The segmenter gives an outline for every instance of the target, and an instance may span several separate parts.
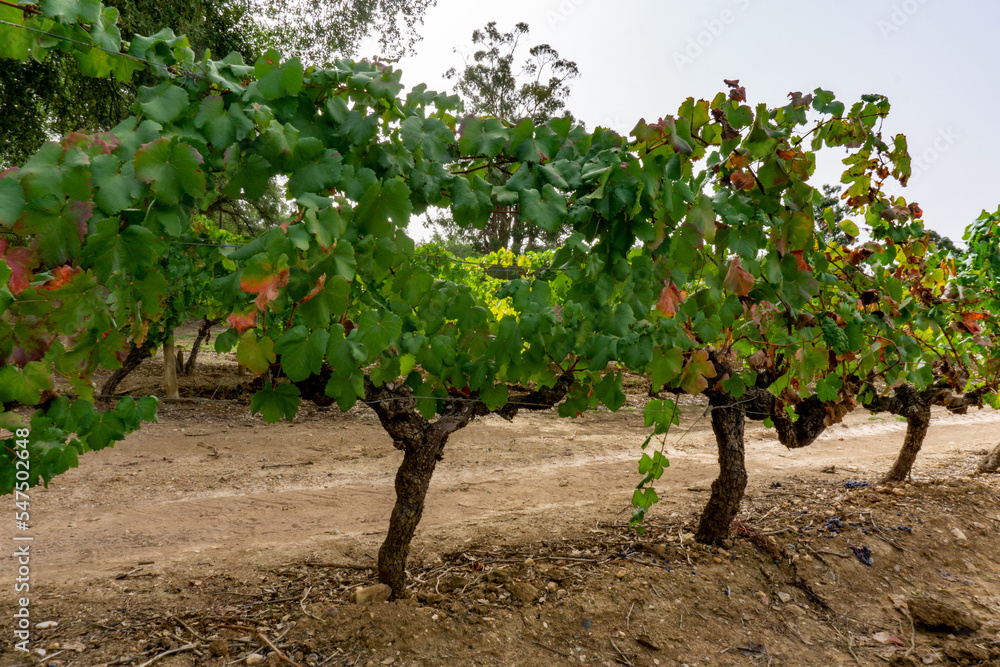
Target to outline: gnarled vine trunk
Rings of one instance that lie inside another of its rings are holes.
[[[389,383],[377,387],[367,375],[364,380],[365,394],[364,401],[377,415],[383,428],[392,438],[394,447],[405,453],[395,478],[396,499],[391,515],[386,537],[379,550],[377,570],[380,581],[390,586],[394,598],[405,597],[406,566],[410,545],[422,515],[426,496],[437,461],[441,460],[445,446],[451,434],[469,424],[475,417],[490,414],[490,410],[475,398],[459,397],[447,401],[445,408],[433,422],[424,418],[417,409],[412,389],[404,384]],[[511,395],[509,403],[491,412],[512,420],[521,409],[538,410],[550,408],[563,399],[574,381],[573,373],[568,372],[560,376],[553,387],[542,387],[522,395]],[[324,392],[332,373],[330,366],[325,366],[321,372],[295,384],[303,398],[321,405],[329,405],[331,400]]]
[[[183,374],[188,376],[192,374],[196,366],[197,357],[200,347],[210,336],[212,327],[222,322],[223,318],[216,318],[210,319],[206,317],[192,345],[190,353],[186,362],[183,366]]]
[[[744,435],[745,415],[743,405],[726,392],[709,391],[708,395],[711,408],[712,425],[718,448],[720,471],[719,477],[713,482],[711,496],[702,514],[695,538],[699,543],[716,544],[729,537],[729,528],[739,509],[747,483],[747,474],[745,464]]]
[[[996,447],[988,454],[983,459],[977,467],[977,472],[982,473],[997,472],[1000,468],[1000,443],[998,443]]]
[[[946,384],[940,383],[918,390],[908,383],[895,388],[890,396],[880,396],[872,386],[865,387],[862,393],[867,393],[870,397],[863,402],[864,407],[874,412],[886,412],[907,418],[907,429],[903,445],[892,468],[882,480],[886,482],[898,482],[906,480],[911,474],[912,468],[929,428],[931,405],[945,406],[950,412],[957,414],[965,414],[970,406],[981,405],[984,387],[958,395]]]
[[[112,397],[118,385],[145,360],[151,358],[152,353],[156,346],[151,340],[147,339],[142,345],[136,346],[133,342],[130,346],[130,349],[120,368],[114,371],[110,377],[106,380],[101,389],[101,395],[105,397]]]
[[[447,436],[430,437],[425,433],[421,438],[405,442],[404,447],[404,456],[395,478],[396,499],[390,518],[387,534],[378,554],[378,579],[392,588],[394,597],[400,597],[405,589],[406,579],[405,570],[411,541],[421,518],[427,492],[433,472],[447,442]]]
[[[915,403],[906,409],[907,428],[902,447],[893,466],[883,479],[884,482],[900,482],[906,480],[910,474],[915,460],[921,448],[924,439],[927,433],[931,416],[930,405],[923,403]]]

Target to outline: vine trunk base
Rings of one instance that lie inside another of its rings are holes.
[[[745,464],[744,435],[745,416],[743,407],[728,394],[712,392],[710,396],[712,426],[718,447],[720,472],[719,477],[713,482],[711,496],[703,512],[695,537],[697,541],[707,544],[718,544],[728,538],[730,526],[738,511],[747,483],[747,474]]]

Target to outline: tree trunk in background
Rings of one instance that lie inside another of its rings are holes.
[[[906,480],[909,476],[914,462],[921,447],[928,430],[931,416],[930,405],[922,403],[915,403],[906,409],[907,429],[903,445],[892,468],[883,479],[884,482],[900,482]]]
[[[221,322],[224,318],[217,318],[211,319],[205,318],[204,322],[200,328],[192,347],[186,363],[183,367],[183,375],[191,375],[196,367],[196,360],[201,344],[208,339],[211,333],[211,328]]]
[[[708,392],[711,409],[712,426],[716,438],[719,455],[720,475],[713,483],[711,497],[703,512],[695,537],[697,541],[708,544],[718,544],[729,536],[729,528],[739,509],[747,483],[747,474],[745,466],[744,437],[745,414],[742,405],[736,405],[737,401],[727,394],[719,392]]]
[[[165,398],[179,398],[179,391],[177,377],[177,358],[172,332],[163,345],[164,367],[164,376]]]
[[[101,389],[101,396],[112,396],[120,383],[145,360],[151,358],[153,349],[156,347],[148,338],[141,346],[137,347],[132,343],[128,354],[122,364],[121,368],[115,370],[112,374],[105,382]]]
[[[977,469],[979,473],[997,472],[1000,468],[1000,443],[998,443],[996,447],[981,461]]]
[[[405,570],[411,541],[421,517],[429,484],[437,462],[443,451],[448,436],[432,439],[425,436],[419,441],[409,441],[404,444],[404,457],[395,477],[396,502],[391,514],[387,535],[378,552],[378,579],[392,588],[394,597],[399,598],[405,594],[406,575]]]

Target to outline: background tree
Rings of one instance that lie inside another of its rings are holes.
[[[451,68],[445,73],[446,78],[456,80],[456,90],[462,99],[466,112],[498,120],[510,127],[525,119],[530,119],[535,126],[557,117],[573,120],[573,115],[566,107],[569,91],[569,81],[580,75],[575,61],[563,59],[556,50],[546,43],[529,47],[527,56],[522,59],[522,40],[527,40],[530,30],[527,23],[518,22],[510,32],[500,32],[495,21],[472,33],[473,55],[465,58],[463,69]],[[515,253],[552,247],[567,233],[564,228],[546,230],[519,224],[513,206],[496,206],[483,226],[470,228],[456,223],[451,216],[438,214],[429,217],[428,226],[437,230],[438,238],[454,250],[461,252],[464,246],[481,255],[501,250],[509,250]],[[504,185],[512,175],[508,165],[497,162],[483,176],[491,185]]]
[[[295,56],[310,64],[331,65],[338,57],[353,56],[363,40],[377,35],[380,50],[379,59],[393,59],[412,51],[414,45],[421,39],[417,31],[427,10],[436,4],[436,0],[295,0],[278,3],[261,0],[240,0],[249,3],[249,13],[262,19],[266,41],[288,56]]]

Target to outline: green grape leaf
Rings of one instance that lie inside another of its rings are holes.
[[[179,117],[189,106],[189,100],[187,92],[183,89],[168,82],[152,88],[148,87],[141,87],[139,91],[139,103],[144,114],[149,118],[157,123],[164,124],[172,121]]]
[[[274,49],[270,49],[255,63],[255,74],[257,78],[258,89],[265,99],[275,99],[280,97],[297,95],[302,88],[304,69],[298,57],[280,64],[280,55]]]
[[[136,176],[151,185],[151,190],[161,203],[171,205],[178,204],[183,194],[201,198],[205,193],[205,176],[200,167],[203,161],[202,157],[194,147],[182,142],[173,142],[165,137],[143,145],[136,153],[134,163]]]
[[[399,227],[405,227],[408,223],[412,205],[409,198],[410,190],[401,180],[378,181],[366,190],[360,200],[355,213],[355,221],[367,233],[371,233],[377,238],[391,235],[393,231],[390,221]]]
[[[295,385],[288,383],[282,383],[273,388],[272,382],[267,382],[264,388],[253,395],[251,399],[251,414],[260,413],[267,423],[276,423],[283,417],[291,421],[295,416],[301,403],[299,390]]]
[[[16,366],[6,365],[0,368],[0,403],[16,401],[28,405],[34,405],[38,403],[42,391],[52,389],[50,371],[45,363],[34,361],[29,363],[20,371]]]
[[[304,326],[300,325],[287,330],[275,343],[274,348],[275,353],[281,356],[282,371],[294,382],[299,382],[320,371],[329,340],[329,333],[323,330],[319,330],[311,332]]]
[[[0,178],[0,226],[8,228],[12,227],[20,216],[25,206],[25,197],[20,183],[14,178],[12,173]]]
[[[268,336],[259,338],[252,332],[247,332],[241,336],[237,350],[237,362],[258,374],[264,373],[276,359],[273,342]]]
[[[299,166],[289,178],[287,186],[289,194],[293,197],[297,197],[306,192],[320,192],[336,185],[340,181],[342,157],[337,151],[327,150],[317,159]]]
[[[558,193],[551,184],[545,184],[540,192],[534,189],[527,189],[520,192],[520,216],[523,221],[532,222],[548,232],[554,232],[566,221],[567,211],[566,201],[562,195]]]
[[[464,156],[482,156],[490,158],[497,156],[508,140],[509,132],[498,119],[491,117],[484,119],[477,116],[468,116],[463,120],[460,130],[459,149]]]
[[[492,186],[476,174],[472,180],[472,185],[466,178],[458,177],[453,180],[450,185],[450,191],[453,203],[452,211],[456,224],[483,227],[489,219],[492,203],[491,198]]]
[[[654,427],[654,433],[657,434],[667,433],[671,425],[679,425],[680,421],[680,410],[672,399],[658,400],[648,401],[644,409],[644,425],[647,427]]]
[[[666,386],[672,386],[684,367],[684,360],[682,351],[676,348],[664,349],[658,346],[653,353],[653,359],[650,365],[649,370],[653,390],[657,391]]]

